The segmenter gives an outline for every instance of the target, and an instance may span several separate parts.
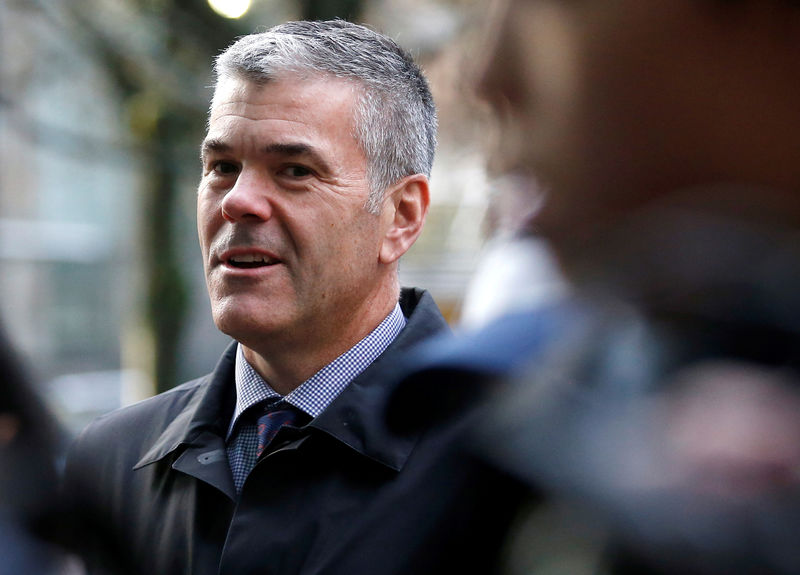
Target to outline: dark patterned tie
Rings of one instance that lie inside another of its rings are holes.
[[[259,458],[282,426],[300,426],[305,418],[304,414],[299,410],[293,406],[284,402],[280,401],[266,406],[266,411],[257,419],[257,430],[258,442],[256,454]]]

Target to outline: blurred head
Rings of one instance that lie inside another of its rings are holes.
[[[372,191],[367,208],[374,213],[378,210],[383,192],[392,184],[408,175],[423,174],[430,178],[436,143],[437,117],[434,103],[427,81],[409,53],[390,39],[363,26],[338,20],[319,22],[300,21],[282,24],[265,32],[242,37],[219,56],[216,62],[217,87],[227,79],[236,78],[262,85],[291,73],[307,76],[331,76],[351,82],[357,93],[354,114],[354,134],[367,159],[368,177]]]
[[[545,199],[533,223],[564,261],[592,244],[598,230],[613,228],[621,218],[678,190],[729,182],[790,190],[795,211],[800,184],[800,165],[793,150],[800,150],[800,81],[800,6],[792,0],[501,0],[495,2],[489,46],[478,87],[497,113],[500,123],[499,142],[493,164],[502,171],[536,175],[544,185]]]

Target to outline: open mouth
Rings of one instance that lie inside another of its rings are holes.
[[[271,258],[262,254],[240,254],[242,255],[231,256],[227,261],[228,265],[235,268],[242,269],[249,269],[270,266],[280,263],[278,259]]]

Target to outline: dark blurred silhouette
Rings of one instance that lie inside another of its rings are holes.
[[[56,499],[54,495],[57,483],[55,443],[58,439],[54,421],[30,386],[28,379],[4,334],[0,332],[0,366],[3,376],[0,392],[0,543],[0,573],[57,573],[60,555],[48,539],[53,527],[51,521]]]
[[[30,377],[6,335],[0,329],[0,366],[3,376],[0,388],[0,574],[79,575],[85,572],[84,558],[91,556],[97,560],[99,573],[107,575],[133,573],[133,561],[124,548],[115,546],[113,535],[118,527],[102,516],[86,514],[84,509],[73,507],[59,490],[58,469],[66,444],[67,434],[39,396]]]
[[[491,165],[531,193],[528,232],[547,242],[569,287],[560,301],[495,322],[476,334],[419,350],[389,406],[388,417],[398,431],[409,430],[411,410],[418,425],[468,412],[471,447],[454,439],[451,451],[495,469],[497,485],[472,497],[489,497],[503,490],[502,479],[514,478],[528,486],[527,500],[512,502],[518,515],[494,564],[505,573],[554,573],[787,574],[800,572],[800,282],[800,82],[800,5],[789,0],[595,0],[499,0],[494,3],[478,88],[497,114],[500,138]],[[445,472],[435,466],[426,490],[451,496]],[[486,399],[485,407],[473,407],[479,397]]]
[[[496,2],[488,53],[479,88],[498,114],[501,136],[494,164],[521,177],[536,177],[547,189],[530,228],[547,241],[572,289],[571,304],[581,317],[490,410],[496,426],[481,435],[482,451],[496,464],[561,501],[574,505],[604,524],[611,542],[597,562],[608,571],[690,573],[796,573],[800,568],[797,524],[800,519],[800,399],[797,394],[800,372],[800,163],[800,110],[795,104],[800,94],[800,9],[796,2],[772,0],[658,2],[635,0],[584,2],[503,0]]]

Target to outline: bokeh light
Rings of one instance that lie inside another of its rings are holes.
[[[210,7],[217,13],[226,18],[239,18],[245,14],[249,9],[251,5],[251,0],[208,0]]]

